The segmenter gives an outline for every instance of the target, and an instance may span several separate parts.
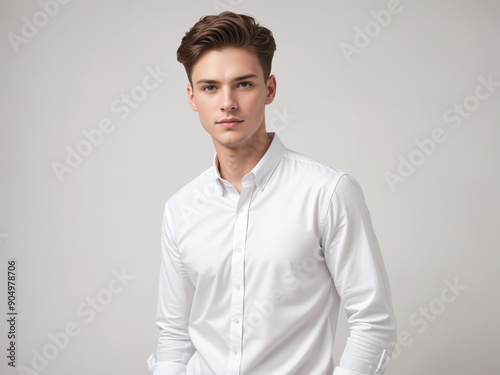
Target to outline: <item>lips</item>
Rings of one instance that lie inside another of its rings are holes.
[[[223,119],[216,123],[223,127],[227,128],[231,128],[236,126],[240,124],[243,120],[236,118],[225,118],[227,119]]]

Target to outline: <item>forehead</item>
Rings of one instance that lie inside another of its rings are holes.
[[[209,79],[221,81],[234,79],[232,78],[250,74],[254,74],[259,77],[263,77],[263,72],[258,60],[256,53],[243,48],[238,48],[228,47],[220,50],[210,50],[204,53],[193,66],[192,75],[193,83],[196,83],[200,79]]]

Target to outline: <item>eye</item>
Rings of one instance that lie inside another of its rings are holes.
[[[215,90],[215,86],[211,85],[207,86],[206,86],[202,88],[203,91],[212,92]]]
[[[247,88],[253,85],[249,82],[241,82],[239,85],[243,88]]]

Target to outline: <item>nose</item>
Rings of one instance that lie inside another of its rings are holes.
[[[222,91],[222,101],[220,107],[221,111],[233,111],[237,109],[238,108],[236,99],[235,98],[233,91],[231,89],[227,89]]]

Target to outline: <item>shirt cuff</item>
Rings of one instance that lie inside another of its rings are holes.
[[[363,374],[342,368],[337,366],[334,371],[333,375],[383,375],[390,361],[390,356],[388,355],[386,350],[385,349],[382,353],[380,360],[374,372],[370,371],[370,374]]]
[[[147,363],[147,367],[151,375],[187,375],[187,366],[182,364],[163,362],[156,362],[155,352],[148,357]]]

